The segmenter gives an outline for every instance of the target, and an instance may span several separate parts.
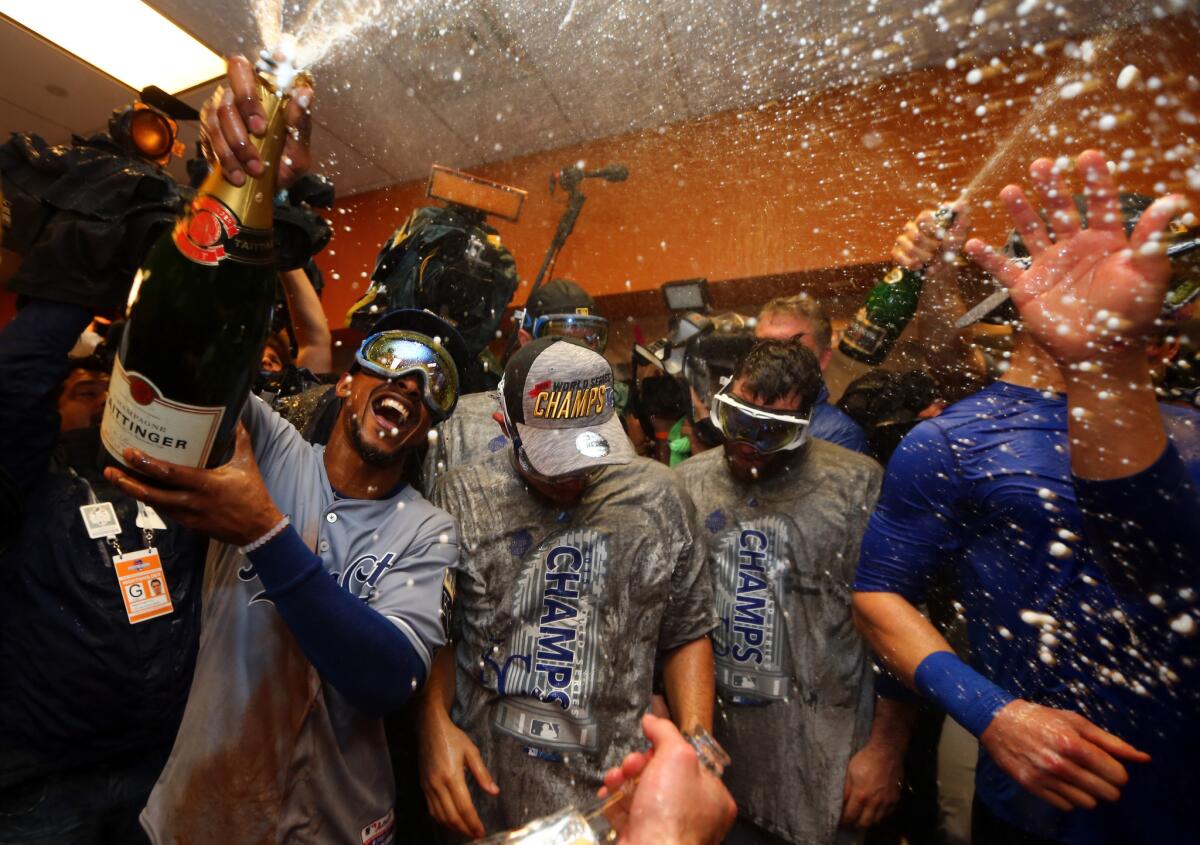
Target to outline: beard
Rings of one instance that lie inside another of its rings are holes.
[[[390,467],[402,462],[408,455],[408,449],[401,447],[390,451],[386,451],[370,445],[365,442],[362,435],[362,425],[357,415],[353,414],[346,414],[346,425],[351,445],[365,464],[375,467]]]

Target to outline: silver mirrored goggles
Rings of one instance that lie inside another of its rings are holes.
[[[424,402],[437,420],[445,419],[455,407],[459,394],[459,382],[457,369],[450,355],[437,340],[416,332],[401,330],[388,330],[370,336],[364,340],[356,354],[356,361],[363,370],[380,378],[393,379],[401,378],[416,373],[422,378]]]
[[[547,314],[537,317],[534,321],[531,334],[534,338],[553,337],[563,337],[580,341],[598,353],[603,353],[606,347],[609,328],[607,319],[598,315],[564,314]]]
[[[750,445],[756,451],[764,454],[796,449],[808,442],[810,420],[804,417],[760,408],[740,401],[729,394],[727,385],[714,395],[713,415],[715,424],[729,440]]]

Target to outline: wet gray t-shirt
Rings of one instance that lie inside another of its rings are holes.
[[[629,465],[605,468],[574,506],[556,507],[527,488],[512,467],[508,448],[479,462],[458,467],[442,477],[431,500],[460,520],[462,551],[451,630],[457,645],[457,681],[452,720],[471,736],[502,792],[495,798],[485,795],[469,776],[474,803],[489,833],[514,827],[561,808],[593,799],[605,770],[644,744],[638,721],[650,702],[656,654],[708,635],[715,623],[712,588],[703,548],[693,538],[694,511],[676,476],[661,464],[639,458]]]
[[[457,466],[475,462],[499,452],[508,451],[509,439],[492,416],[499,408],[497,391],[470,393],[461,397],[451,417],[437,427],[438,441],[431,443],[426,455],[423,474],[427,493],[435,487],[437,478]]]
[[[789,457],[784,471],[750,485],[739,482],[726,470],[723,449],[712,449],[679,465],[676,470],[693,499],[714,577],[719,624],[713,638],[717,664],[718,711],[714,734],[733,759],[724,779],[743,816],[790,842],[825,845],[837,841],[846,766],[851,756],[866,742],[873,711],[873,685],[866,647],[851,619],[851,585],[868,516],[878,496],[883,471],[873,460],[830,443],[815,439],[803,453]]]

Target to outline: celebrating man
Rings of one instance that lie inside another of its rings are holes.
[[[739,364],[730,381],[715,395],[712,418],[725,436],[723,450],[711,450],[680,465],[679,471],[701,517],[715,579],[719,624],[715,638],[720,713],[715,734],[735,761],[725,777],[741,814],[728,843],[832,843],[844,840],[838,827],[868,827],[881,820],[898,800],[911,715],[900,702],[879,698],[872,725],[873,682],[865,646],[851,619],[850,585],[863,529],[878,492],[882,471],[873,460],[812,436],[810,424],[822,385],[816,356],[797,340],[761,340]]]
[[[974,843],[1108,843],[1189,841],[1195,825],[1185,773],[1200,746],[1194,723],[1197,683],[1195,542],[1200,515],[1195,413],[1158,405],[1148,374],[1145,345],[1166,295],[1171,269],[1163,253],[1165,228],[1182,209],[1182,197],[1161,198],[1146,210],[1129,236],[1125,232],[1116,191],[1101,153],[1088,150],[1076,162],[1086,196],[1086,229],[1055,163],[1041,158],[1030,169],[1047,214],[1044,221],[1017,185],[1001,193],[1033,261],[1026,271],[974,240],[966,248],[973,259],[1009,287],[1023,325],[1005,378],[911,431],[890,461],[881,500],[869,524],[856,581],[855,607],[863,631],[896,673],[943,707],[984,746],[976,779]],[[961,662],[915,607],[938,565],[954,565],[967,609],[974,669]]]
[[[773,298],[762,307],[755,324],[755,334],[758,339],[795,340],[810,350],[816,357],[821,371],[825,370],[833,355],[831,323],[819,301],[804,292],[790,296]],[[838,408],[830,404],[828,391],[822,379],[818,396],[811,415],[810,433],[812,437],[828,441],[857,452],[866,452],[867,443],[864,431],[854,420]]]
[[[542,285],[519,315],[518,342],[522,347],[535,339],[543,337],[571,337],[603,355],[607,342],[608,320],[596,313],[594,300],[579,284],[567,279],[559,278]],[[459,465],[476,461],[507,448],[507,435],[498,429],[492,417],[495,412],[494,391],[465,394],[455,416],[438,426],[438,438],[432,443],[427,455],[424,475],[427,492],[432,490],[438,476]]]
[[[203,599],[202,641],[191,693],[175,745],[142,818],[153,842],[351,840],[370,829],[378,842],[391,841],[393,782],[380,716],[400,706],[426,678],[433,655],[444,641],[444,613],[458,549],[454,521],[424,500],[409,483],[432,420],[451,414],[456,400],[457,363],[438,339],[455,349],[453,328],[427,312],[398,312],[382,319],[336,387],[344,404],[327,446],[314,446],[254,396],[248,403],[233,460],[218,469],[197,470],[164,463],[127,448],[125,458],[148,482],[111,468],[105,473],[120,489],[218,541],[210,550]]]
[[[712,652],[707,635],[713,626],[712,590],[701,545],[692,537],[693,509],[677,480],[663,465],[636,457],[613,411],[612,370],[603,357],[575,341],[546,337],[527,344],[510,361],[501,384],[501,425],[512,446],[479,462],[457,467],[440,480],[432,499],[460,520],[464,552],[453,615],[454,645],[440,655],[421,704],[421,775],[431,813],[442,823],[472,837],[513,827],[567,805],[589,801],[601,785],[604,771],[640,744],[639,718],[650,705],[656,658],[660,663],[667,701],[680,728],[711,727],[714,690]]]

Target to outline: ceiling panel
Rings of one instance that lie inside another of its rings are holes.
[[[68,140],[71,133],[68,127],[58,124],[5,99],[0,98],[0,124],[5,130],[0,140],[7,140],[10,132],[27,132],[37,134],[52,143],[62,143]]]
[[[323,170],[343,194],[424,176],[434,161],[465,169],[486,162],[829,88],[855,84],[956,58],[963,66],[1011,48],[1132,22],[1132,14],[1159,14],[1152,3],[1127,0],[661,0],[437,0],[370,7],[383,15],[366,15],[349,0],[325,0],[322,9],[352,8],[364,24],[316,67],[315,146]],[[112,109],[131,102],[133,92],[7,22],[0,24],[0,132],[35,131],[56,142],[103,128]],[[252,8],[287,7],[289,20],[312,0],[151,0],[152,4],[217,51],[255,53],[260,39]],[[196,106],[208,95],[201,89],[183,97]],[[191,147],[196,129],[185,126],[180,137]],[[171,171],[182,177],[181,161]]]
[[[38,124],[51,133],[45,137],[52,142],[66,142],[71,132],[86,133],[105,125],[112,110],[135,99],[134,91],[102,74],[6,20],[0,28],[0,98],[38,118]],[[10,131],[40,131],[22,124],[5,122],[5,135]],[[13,119],[20,119],[22,113],[13,113]]]
[[[683,83],[666,37],[662,3],[648,0],[575,0],[565,9],[551,5],[539,7],[512,20],[509,24],[527,57],[552,92],[566,119],[586,138],[619,133],[688,117]]]
[[[493,86],[447,101],[432,104],[445,123],[452,128],[456,135],[472,146],[481,161],[497,160],[566,144],[574,140],[575,134],[545,84],[537,76]]]

